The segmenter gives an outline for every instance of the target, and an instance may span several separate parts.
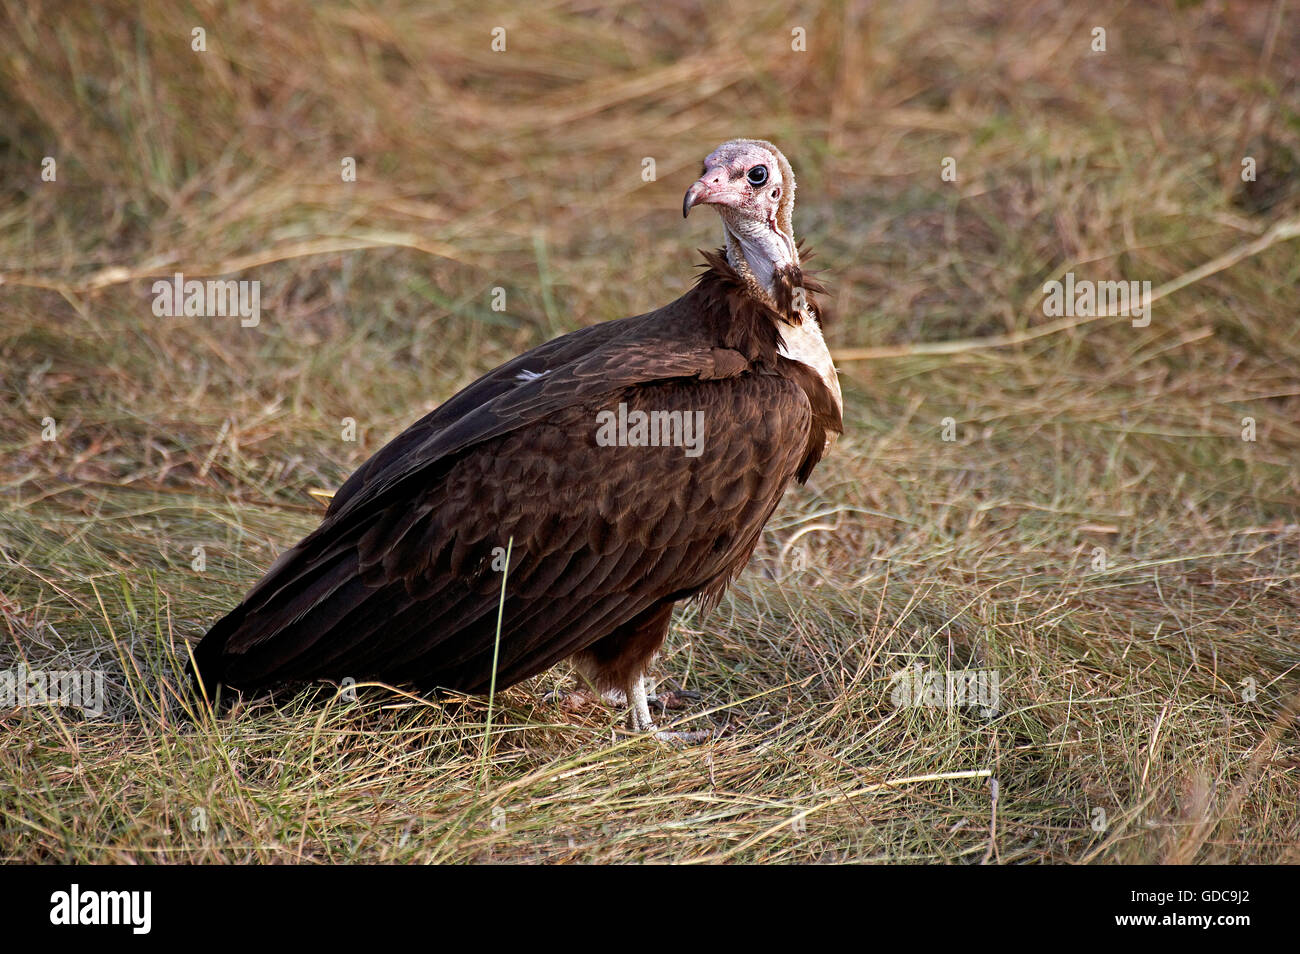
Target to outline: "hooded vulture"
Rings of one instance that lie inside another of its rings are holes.
[[[214,625],[194,650],[192,673],[205,697],[343,677],[470,693],[508,687],[569,658],[602,691],[627,694],[632,730],[658,733],[649,711],[643,673],[665,640],[675,603],[694,598],[710,608],[746,563],[790,480],[805,481],[842,426],[841,393],[813,293],[822,289],[803,277],[792,225],[795,182],[788,160],[767,141],[738,139],[717,147],[684,197],[683,214],[704,203],[721,214],[726,248],[705,255],[704,270],[688,293],[653,312],[587,327],[548,342],[489,372],[401,433],[361,466],[336,493],[319,528],[279,557],[239,605]]]

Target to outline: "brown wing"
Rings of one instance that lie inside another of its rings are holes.
[[[800,386],[779,375],[752,373],[736,354],[715,349],[686,354],[604,353],[587,357],[535,381],[517,384],[442,428],[430,428],[407,441],[405,452],[372,469],[322,527],[282,557],[246,600],[208,635],[196,656],[207,681],[248,688],[281,681],[350,676],[485,692],[491,675],[501,581],[492,557],[512,541],[496,685],[507,686],[553,665],[656,604],[695,595],[716,596],[748,559],[762,528],[804,457],[812,410]],[[700,455],[692,458],[679,446],[599,446],[597,413],[617,410],[620,401],[633,411],[701,413],[704,429]]]

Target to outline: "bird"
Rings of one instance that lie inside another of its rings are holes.
[[[683,218],[699,205],[714,206],[722,220],[724,245],[703,255],[699,277],[684,295],[653,312],[588,326],[544,343],[479,378],[395,437],[358,468],[335,493],[319,527],[278,557],[245,597],[194,645],[188,670],[202,699],[347,678],[471,695],[507,688],[568,659],[597,691],[627,700],[629,729],[667,741],[685,734],[661,732],[649,712],[646,671],[666,640],[675,605],[690,599],[711,610],[754,552],[764,528],[791,482],[804,483],[843,429],[843,394],[822,330],[821,284],[804,272],[792,225],[796,180],[786,156],[766,140],[733,139],[712,150],[683,199]]]

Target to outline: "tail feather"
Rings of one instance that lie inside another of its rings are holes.
[[[218,692],[218,687],[226,683],[226,669],[225,648],[229,636],[240,628],[244,620],[245,608],[242,603],[216,623],[192,650],[192,660],[186,663],[186,674],[200,697],[205,697],[211,702],[215,702]]]

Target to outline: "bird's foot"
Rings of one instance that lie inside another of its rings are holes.
[[[634,733],[648,734],[661,743],[677,746],[696,744],[712,739],[714,733],[710,730],[687,731],[675,730],[660,730],[649,713],[649,698],[646,694],[644,678],[635,678],[629,688],[628,695],[632,705],[629,715],[629,726]],[[658,698],[661,706],[666,710],[672,707],[680,708],[686,704],[685,700],[674,706],[669,704],[676,701],[676,693],[661,693]],[[698,693],[681,693],[683,699],[693,695],[698,700]]]
[[[612,691],[599,694],[585,688],[570,690],[551,690],[543,695],[541,701],[548,705],[556,705],[562,712],[574,714],[598,707],[607,707],[620,708],[627,704],[624,692]]]
[[[668,689],[647,697],[647,703],[663,712],[678,710],[687,708],[691,705],[700,701],[701,697],[700,693],[688,690]]]

